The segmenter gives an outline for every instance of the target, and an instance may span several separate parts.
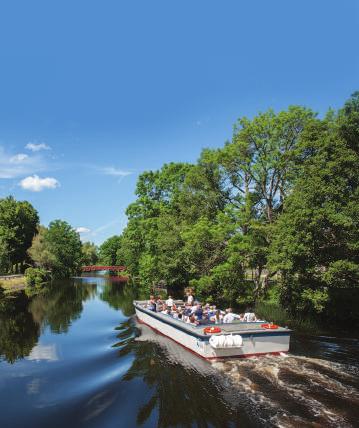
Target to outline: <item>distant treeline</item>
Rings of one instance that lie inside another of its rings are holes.
[[[272,110],[259,114],[252,119],[242,117],[235,125],[232,139],[219,149],[203,149],[197,164],[173,163],[164,165],[160,170],[145,172],[139,176],[136,189],[137,200],[127,208],[128,223],[121,236],[112,237],[101,246],[106,248],[113,264],[124,264],[139,286],[148,288],[161,282],[171,288],[192,285],[197,295],[208,301],[224,301],[230,304],[249,304],[262,299],[278,302],[291,313],[325,314],[333,305],[333,297],[345,291],[345,296],[359,286],[359,93],[354,93],[339,111],[329,110],[324,118],[320,118],[310,109],[299,106],[290,106],[287,110],[276,113]]]
[[[0,273],[22,273],[28,268],[33,266],[40,270],[31,271],[30,283],[39,283],[41,279],[49,276],[43,273],[48,272],[52,278],[65,278],[78,273],[83,264],[91,264],[97,262],[97,249],[95,245],[88,242],[83,244],[80,239],[80,235],[66,221],[55,220],[46,227],[40,225],[38,213],[28,201],[17,201],[10,196],[0,200]]]

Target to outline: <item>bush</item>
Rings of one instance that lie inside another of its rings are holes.
[[[301,333],[318,334],[325,331],[321,328],[319,322],[314,318],[309,316],[303,317],[294,317],[287,312],[280,304],[261,301],[256,303],[255,308],[255,312],[258,317],[267,321],[275,323],[282,326],[287,326]]]
[[[26,269],[25,274],[26,283],[27,287],[36,288],[42,288],[50,279],[49,273],[44,269],[42,268],[33,268],[31,267]]]

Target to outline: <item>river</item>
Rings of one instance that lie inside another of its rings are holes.
[[[359,415],[359,340],[351,337],[309,336],[293,335],[289,355],[209,363],[191,354],[170,340],[137,323],[133,315],[132,300],[134,296],[130,287],[111,278],[99,277],[83,277],[56,284],[46,293],[30,298],[23,291],[0,299],[0,428],[47,427],[94,427],[98,428],[173,427],[358,427]]]

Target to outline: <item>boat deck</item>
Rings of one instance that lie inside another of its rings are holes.
[[[198,325],[189,324],[181,320],[175,319],[169,315],[158,312],[149,311],[145,306],[148,301],[134,301],[135,308],[143,312],[168,324],[175,326],[183,331],[187,331],[189,334],[204,338],[208,338],[209,336],[203,333],[203,329],[208,326],[216,326],[221,328],[221,334],[225,333],[232,334],[262,334],[271,332],[272,333],[288,333],[289,329],[279,326],[275,329],[266,329],[260,326],[265,321],[255,322],[248,322],[236,321],[232,323],[220,324],[206,323]]]

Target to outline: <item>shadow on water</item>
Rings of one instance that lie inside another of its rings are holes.
[[[0,427],[21,427],[29,425],[41,428],[70,426],[95,428],[120,427],[213,427],[217,428],[277,426],[284,427],[353,427],[359,419],[359,386],[358,339],[294,335],[290,354],[286,356],[256,358],[209,363],[188,352],[174,342],[137,323],[133,315],[134,288],[107,278],[87,277],[54,285],[45,293],[31,298],[22,292],[9,297],[0,296],[0,413]]]

